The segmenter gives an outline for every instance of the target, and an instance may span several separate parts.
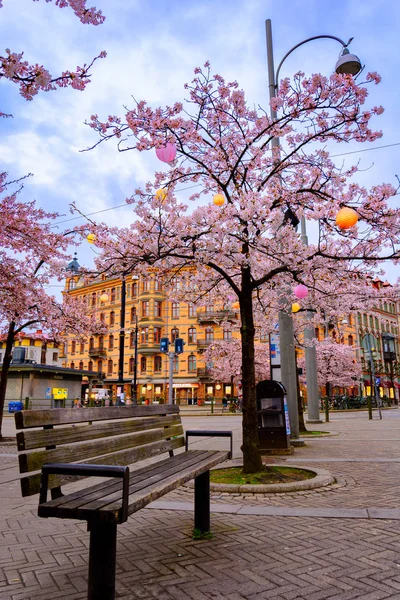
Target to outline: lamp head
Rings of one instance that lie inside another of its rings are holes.
[[[356,75],[360,72],[362,67],[360,59],[355,55],[350,53],[347,47],[345,47],[335,66],[335,72],[339,74],[347,74]]]
[[[346,325],[348,324],[348,320],[345,318],[341,321],[342,325]]]

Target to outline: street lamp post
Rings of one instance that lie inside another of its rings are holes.
[[[126,299],[126,282],[125,275],[122,275],[121,296],[120,324],[119,341],[119,351],[118,374],[118,383],[121,388],[121,392],[123,392],[124,376],[124,356],[125,334],[125,321]]]
[[[293,322],[291,315],[283,311],[279,311],[279,322],[281,362],[281,379],[287,391],[291,429],[294,437],[298,437],[299,431],[297,404],[296,366],[294,341]],[[349,53],[348,46],[353,38],[346,43],[338,37],[329,35],[320,35],[307,38],[290,49],[281,60],[275,74],[271,19],[266,19],[266,36],[269,94],[271,100],[276,97],[280,69],[288,56],[299,47],[311,41],[319,39],[332,39],[340,43],[343,49],[340,57],[336,64],[335,69],[337,73],[357,74],[361,69],[361,63],[357,56]],[[319,422],[319,408],[318,389],[316,373],[316,363],[315,348],[311,346],[306,349],[308,412],[309,422]],[[308,245],[306,233],[306,226],[304,217],[302,217],[302,242]],[[310,327],[305,329],[305,339],[313,340],[314,333]],[[279,138],[273,138],[271,145],[274,149],[279,147]],[[277,111],[271,107],[271,118],[274,122],[277,118]]]
[[[364,338],[370,362],[371,386],[370,385],[371,391],[371,397],[373,388],[374,392],[376,403],[378,409],[379,419],[382,419],[381,406],[379,391],[376,382],[375,368],[373,358],[373,353],[374,349],[371,343],[371,337],[373,341],[374,339],[371,334],[367,333]],[[372,419],[372,412],[370,417]]]
[[[132,386],[133,384],[132,395],[132,402],[135,406],[137,403],[137,368],[138,346],[138,318],[135,314],[135,318],[134,341],[134,356],[133,375]]]

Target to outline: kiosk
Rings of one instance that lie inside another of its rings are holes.
[[[279,453],[291,453],[292,449],[290,443],[290,427],[286,393],[284,386],[279,382],[272,380],[265,380],[260,382],[256,386],[256,390],[258,421],[258,427],[260,450],[269,453],[275,450]]]

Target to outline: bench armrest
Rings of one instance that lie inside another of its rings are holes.
[[[230,437],[230,449],[229,458],[232,458],[233,454],[233,432],[231,431],[202,430],[187,430],[185,433],[185,450],[188,450],[188,436],[205,437]]]
[[[69,463],[45,463],[42,467],[40,486],[39,504],[47,502],[48,478],[48,474],[57,474],[81,476],[115,477],[123,479],[122,502],[122,509],[121,522],[126,521],[128,516],[129,478],[129,467],[125,466],[102,465],[79,463],[81,464]]]

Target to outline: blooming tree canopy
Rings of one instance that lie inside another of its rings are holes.
[[[316,343],[317,373],[319,386],[329,384],[330,386],[347,387],[354,386],[356,382],[359,382],[362,374],[361,364],[357,358],[354,347],[332,341],[331,339],[325,339]],[[298,364],[303,368],[306,373],[306,367],[305,360],[301,359]]]
[[[120,150],[152,151],[175,146],[176,154],[143,189],[137,189],[130,199],[137,220],[129,227],[111,229],[100,224],[96,232],[99,246],[104,252],[97,266],[106,273],[139,271],[153,265],[164,271],[193,267],[192,286],[223,298],[232,293],[240,304],[242,351],[243,411],[243,450],[245,471],[250,472],[261,468],[257,430],[254,357],[254,306],[278,301],[287,306],[288,290],[298,283],[317,289],[331,283],[338,295],[357,277],[364,280],[385,259],[399,259],[400,209],[392,208],[390,198],[396,192],[391,185],[383,184],[367,189],[355,181],[356,167],[345,169],[330,157],[325,145],[353,141],[362,142],[378,140],[382,133],[371,128],[370,120],[384,110],[380,107],[364,108],[368,85],[380,82],[377,74],[368,74],[364,83],[359,83],[350,75],[310,76],[298,73],[292,81],[284,79],[271,105],[279,112],[276,119],[270,118],[265,110],[250,108],[236,82],[227,82],[219,75],[213,75],[207,62],[204,69],[196,68],[194,80],[185,86],[188,94],[185,106],[180,102],[166,108],[153,108],[141,100],[121,118],[111,115],[105,121],[93,114],[89,124],[101,137],[97,143],[116,138]],[[317,222],[318,232],[317,243],[304,246],[293,224],[293,215]],[[358,225],[349,230],[339,230],[335,222],[336,214],[344,205],[355,209],[359,217]],[[184,203],[179,188],[188,184],[198,187]],[[273,138],[280,138],[280,151],[271,151]],[[215,204],[211,197],[216,194],[223,195],[224,203]]]
[[[242,362],[241,343],[239,339],[234,338],[229,341],[217,341],[210,345],[206,350],[203,357],[207,365],[213,365],[208,367],[209,372],[212,378],[216,381],[231,381],[236,384],[241,383],[242,377]],[[255,373],[256,383],[269,377],[270,370],[269,367],[269,345],[259,343],[255,345]]]
[[[0,79],[7,79],[19,85],[20,94],[27,100],[31,100],[40,91],[47,91],[54,90],[58,87],[65,87],[70,86],[78,90],[83,90],[90,81],[90,70],[96,60],[105,57],[106,53],[102,52],[87,65],[78,66],[75,71],[65,71],[54,78],[44,66],[30,63],[24,59],[24,52],[14,52],[7,48],[2,56],[0,54]],[[100,11],[93,7],[86,8],[86,0],[55,0],[55,5],[61,8],[70,7],[82,23],[96,25],[102,24],[105,18]],[[3,114],[0,111],[0,116],[8,116]],[[3,4],[0,0],[0,9]],[[53,0],[45,0],[50,3]]]

